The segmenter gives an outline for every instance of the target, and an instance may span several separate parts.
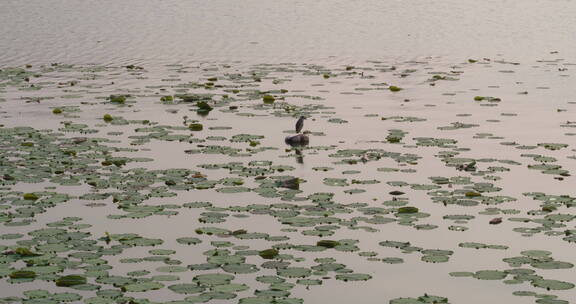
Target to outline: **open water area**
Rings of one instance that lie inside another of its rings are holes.
[[[0,9],[0,303],[236,303],[245,304],[362,303],[418,304],[425,303],[468,303],[557,304],[576,303],[575,213],[576,127],[576,70],[575,2],[546,0],[508,1],[227,1],[142,1],[3,0]],[[287,137],[307,138],[307,143],[288,145]],[[294,124],[306,117],[298,134]]]

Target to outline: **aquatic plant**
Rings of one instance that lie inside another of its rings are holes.
[[[189,124],[188,128],[192,131],[202,131],[203,129],[203,125],[199,123],[191,123],[193,124]]]
[[[18,271],[14,271],[9,274],[9,277],[12,279],[34,279],[37,275],[36,273],[32,271],[27,271],[22,270]]]
[[[172,102],[174,100],[173,96],[169,95],[165,95],[167,96],[162,96],[160,99],[160,101],[165,102]]]
[[[267,250],[263,250],[258,253],[259,256],[265,259],[272,259],[279,255],[279,251],[275,249],[265,249]]]
[[[262,98],[264,103],[266,104],[270,104],[274,103],[275,99],[274,96],[270,95],[264,95]]]
[[[111,95],[110,94],[109,99],[111,103],[120,104],[124,104],[126,101],[126,96],[124,95]]]
[[[321,240],[317,242],[316,245],[317,246],[328,248],[333,248],[340,245],[340,242],[332,240]]]
[[[34,193],[24,193],[26,194],[22,194],[24,195],[22,196],[24,200],[34,200],[32,201],[39,199],[39,197]]]
[[[56,282],[56,286],[63,287],[67,287],[71,286],[84,284],[87,282],[86,277],[78,275],[66,275],[68,276],[63,276],[56,279],[55,284]]]
[[[418,208],[409,206],[405,206],[407,207],[402,207],[398,208],[398,213],[401,214],[405,214],[416,213],[420,210]]]

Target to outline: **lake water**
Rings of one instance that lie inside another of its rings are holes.
[[[458,0],[422,1],[409,0],[369,1],[264,1],[252,0],[239,3],[230,1],[181,1],[177,0],[155,1],[76,1],[64,0],[42,1],[24,1],[6,0],[0,3],[0,37],[0,63],[4,65],[53,62],[114,64],[127,63],[183,63],[199,61],[288,62],[361,62],[365,60],[388,59],[404,60],[425,56],[441,56],[458,60],[473,56],[493,57],[500,54],[514,60],[541,58],[551,51],[558,51],[571,56],[576,45],[576,39],[573,34],[575,3],[569,0],[489,1]]]
[[[576,66],[575,5],[573,1],[174,1],[18,1],[0,1],[0,176],[0,303],[235,303],[248,304],[351,303],[433,303],[432,295],[448,299],[439,303],[576,303],[574,246],[576,193],[572,187],[576,168],[574,71]],[[284,138],[295,135],[294,124],[301,115],[307,116],[303,129],[311,144],[301,147],[285,145]],[[74,273],[87,283],[58,288],[54,281]],[[263,249],[277,248],[280,255],[268,259],[261,257]],[[21,253],[25,247],[39,256]],[[319,246],[318,240],[337,241]],[[219,274],[208,280],[203,274]]]

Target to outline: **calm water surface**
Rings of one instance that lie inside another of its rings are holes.
[[[461,0],[418,1],[414,0],[356,1],[323,0],[317,1],[258,0],[236,1],[133,0],[119,1],[31,0],[27,1],[5,0],[0,3],[0,65],[60,62],[109,64],[135,62],[147,63],[158,62],[229,61],[240,60],[250,62],[341,62],[345,61],[358,62],[368,59],[393,58],[406,59],[424,56],[445,56],[458,59],[479,56],[489,57],[501,54],[514,60],[538,58],[551,50],[573,55],[576,45],[576,39],[574,35],[576,3],[569,0],[485,1]]]

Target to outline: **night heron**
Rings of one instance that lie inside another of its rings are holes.
[[[297,122],[295,127],[296,131],[296,133],[300,133],[300,131],[301,131],[303,127],[304,121],[306,118],[304,116],[300,116],[300,117]]]

